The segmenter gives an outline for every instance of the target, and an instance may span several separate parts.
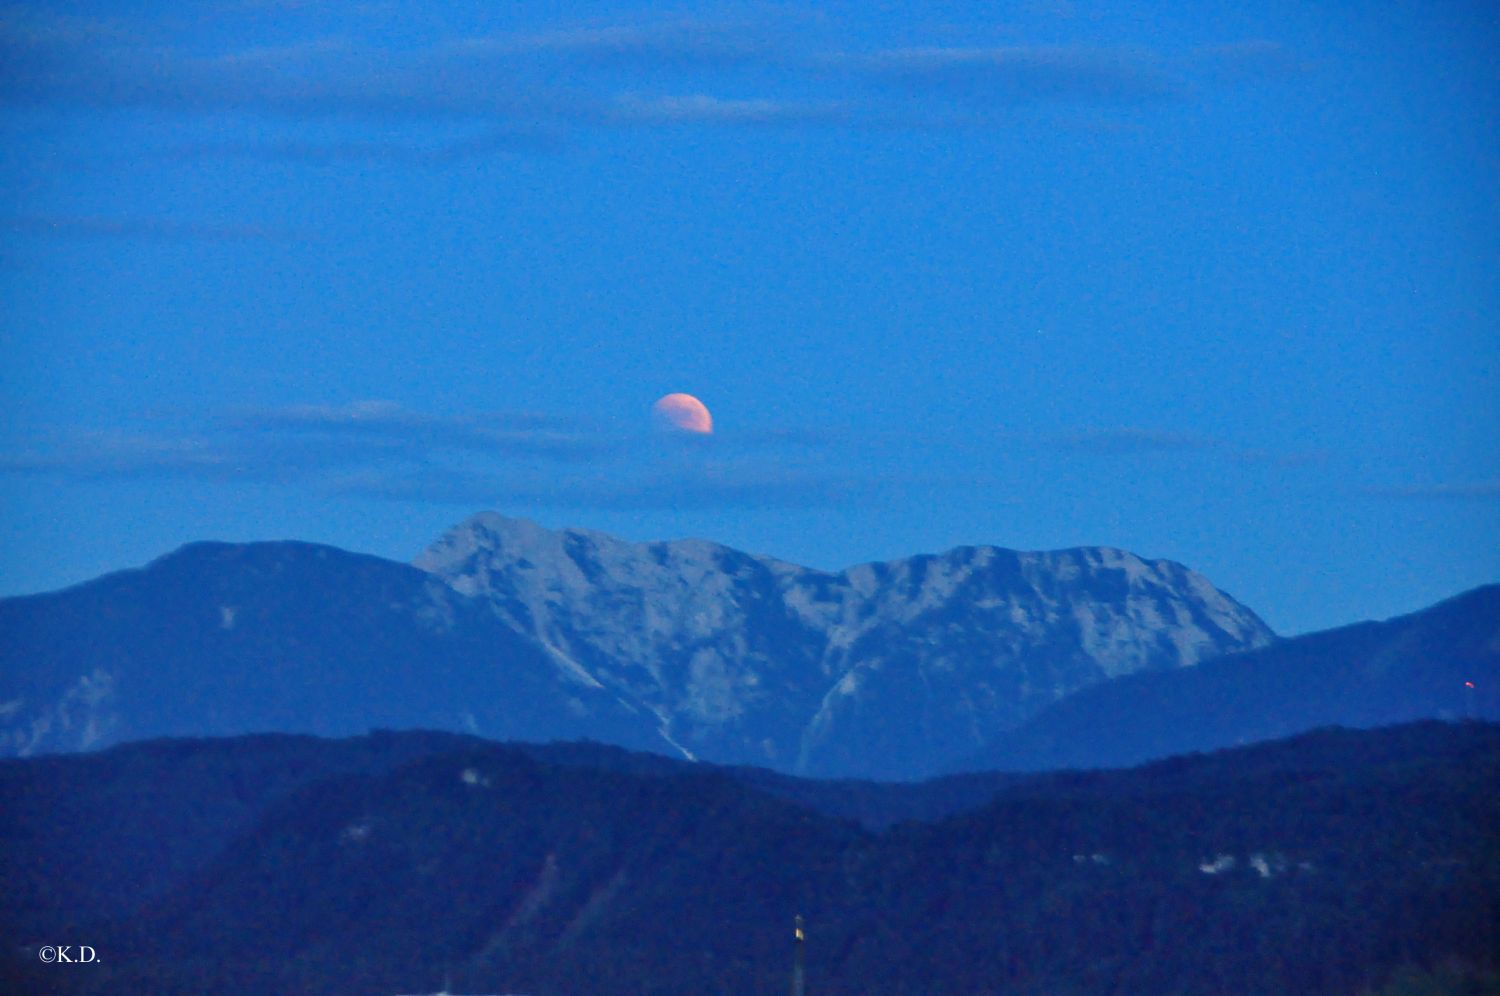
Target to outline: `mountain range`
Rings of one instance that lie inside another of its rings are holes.
[[[1074,691],[1130,673],[1181,669],[1221,654],[1268,645],[1275,637],[1255,614],[1184,566],[1102,547],[1031,554],[979,546],[825,573],[699,540],[636,544],[586,530],[556,531],[489,512],[458,525],[409,565],[304,543],[191,544],[148,565],[55,593],[0,600],[0,749],[11,755],[92,748],[139,737],[283,731],[345,736],[381,727],[461,730],[499,739],[592,739],[725,763],[753,764],[805,775],[919,777],[966,756]]]
[[[1431,717],[1450,719],[1500,718],[1500,585],[1487,585],[1418,612],[1380,622],[1366,622],[1279,641],[1268,646],[1211,660],[1172,675],[1139,673],[1084,689],[1042,711],[1022,726],[999,734],[981,751],[954,766],[956,770],[1029,770],[1118,767],[1165,756],[1269,740],[1325,725],[1373,728]]]
[[[914,777],[967,752],[1078,689],[1131,672],[1181,668],[1227,652],[1265,645],[1275,637],[1255,614],[1185,567],[1104,547],[1027,554],[993,547],[971,547],[826,573],[700,541],[634,544],[585,530],[548,531],[528,522],[485,513],[457,526],[415,561],[455,590],[483,600],[514,629],[534,638],[563,672],[603,686],[656,718],[661,737],[685,756],[763,765],[807,775]]]
[[[0,990],[20,992],[303,992],[754,993],[786,988],[792,917],[806,916],[812,991],[871,994],[1344,993],[1497,992],[1499,736],[1500,584],[1479,588],[1409,615],[1285,639],[1191,569],[1106,547],[1031,553],[976,546],[827,573],[697,540],[639,544],[485,513],[454,527],[409,565],[308,543],[193,543],[144,566],[59,591],[0,603]],[[44,964],[47,944],[89,945],[97,964]]]
[[[1102,546],[1036,553],[975,546],[826,573],[697,539],[637,544],[583,529],[553,530],[486,512],[453,527],[410,565],[307,543],[192,543],[147,565],[53,593],[0,600],[0,757],[80,750],[149,737],[288,732],[347,737],[375,729],[435,729],[513,740],[592,740],[679,757],[819,777],[909,779],[958,770],[1107,766],[1261,739],[1335,723],[1363,726],[1427,717],[1500,716],[1494,679],[1500,671],[1500,587],[1484,588],[1403,619],[1279,640],[1253,612],[1185,566]]]

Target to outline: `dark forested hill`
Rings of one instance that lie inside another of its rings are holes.
[[[451,991],[557,993],[759,993],[785,990],[793,915],[807,916],[809,991],[853,993],[1359,993],[1380,991],[1399,976],[1452,979],[1476,992],[1494,976],[1500,890],[1500,726],[1429,723],[1374,731],[1325,730],[1269,745],[1173,759],[1134,770],[995,778],[990,801],[945,818],[904,823],[880,833],[817,810],[848,806],[853,788],[686,765],[595,746],[516,747],[445,735],[391,734],[340,742],[281,737],[141,744],[93,754],[0,763],[0,887],[13,902],[3,929],[11,992],[418,992]],[[858,787],[857,797],[898,791],[897,810],[930,789],[951,810],[953,783]],[[43,965],[37,950],[47,943],[90,944],[99,964]]]

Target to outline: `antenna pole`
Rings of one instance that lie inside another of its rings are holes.
[[[795,918],[794,947],[794,960],[791,987],[791,996],[805,996],[805,972],[804,949],[805,936],[804,929],[804,918],[798,914]]]

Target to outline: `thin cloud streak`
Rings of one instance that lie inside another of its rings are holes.
[[[450,450],[482,454],[493,458],[540,457],[563,462],[590,461],[619,451],[620,441],[570,420],[533,413],[494,413],[441,417],[411,411],[389,402],[365,401],[343,406],[304,405],[219,416],[215,421],[219,427],[273,439],[299,439],[309,443],[321,440],[340,445],[351,438],[376,440],[390,451],[431,454]]]
[[[915,488],[980,487],[1003,492],[1005,481],[917,480],[891,469],[877,476],[848,469],[872,457],[888,469],[908,466],[910,454],[931,448],[929,437],[839,433],[836,429],[766,429],[684,438],[644,430],[624,432],[569,416],[523,411],[438,415],[415,411],[389,401],[370,400],[338,405],[312,404],[224,411],[204,417],[158,416],[141,429],[58,432],[19,452],[0,454],[0,473],[52,476],[70,480],[165,479],[219,483],[273,483],[327,494],[440,504],[520,503],[546,507],[618,510],[841,506]],[[1258,453],[1198,434],[1129,426],[1078,430],[1042,435],[997,435],[991,441],[1087,460],[1173,455],[1286,465],[1302,455]]]
[[[567,27],[528,33],[514,33],[469,38],[450,43],[446,48],[463,54],[510,57],[553,56],[605,65],[635,65],[654,68],[678,66],[720,69],[749,65],[784,64],[789,56],[787,33],[764,22],[738,21],[721,22],[685,17],[630,23],[603,24]]]
[[[1194,74],[1254,73],[1289,61],[1271,41],[1234,42],[1176,57],[1143,48],[1070,45],[940,46],[843,50],[808,32],[806,17],[734,21],[670,18],[567,27],[536,32],[460,37],[409,48],[345,37],[294,40],[272,47],[193,55],[116,30],[37,15],[0,24],[0,58],[8,67],[0,98],[9,102],[203,113],[272,114],[295,120],[337,117],[352,121],[463,124],[480,127],[478,137],[423,142],[398,139],[183,143],[179,156],[246,156],[320,163],[364,159],[439,164],[487,154],[549,150],[580,128],[651,128],[669,124],[727,128],[801,125],[842,128],[1000,127],[1006,110],[1019,105],[1094,102],[1136,104],[1183,97]]]
[[[850,105],[832,101],[808,102],[768,100],[727,100],[704,94],[681,96],[649,97],[627,94],[617,100],[610,118],[614,123],[646,125],[661,124],[725,124],[758,125],[821,123],[844,123],[853,119]]]
[[[242,409],[220,416],[219,420],[248,425],[336,428],[381,426],[394,427],[425,426],[447,424],[468,426],[482,424],[519,429],[559,429],[578,425],[578,419],[536,412],[498,412],[459,416],[435,416],[410,410],[394,402],[376,399],[351,402],[343,405],[306,404],[260,409]]]
[[[321,493],[440,503],[491,503],[500,500],[603,509],[732,508],[845,503],[875,487],[868,481],[829,468],[816,442],[798,434],[747,434],[743,437],[682,440],[657,434],[609,432],[569,418],[527,411],[436,417],[388,402],[366,401],[345,405],[307,405],[229,412],[151,431],[65,432],[35,442],[28,451],[0,455],[0,473],[50,475],[72,480],[169,479],[224,483],[273,483],[310,488]]]

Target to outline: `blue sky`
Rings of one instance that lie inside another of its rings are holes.
[[[482,508],[647,540],[694,534],[826,569],[971,543],[1033,550],[1102,543],[1193,565],[1287,634],[1411,610],[1500,576],[1500,289],[1500,162],[1497,16],[1491,4],[759,4],[656,6],[238,0],[141,3],[9,5],[0,14],[0,594],[47,590],[146,561],[188,540],[301,538],[407,560],[449,525]],[[714,412],[711,439],[674,438],[652,428],[650,404],[668,391],[692,392]]]

